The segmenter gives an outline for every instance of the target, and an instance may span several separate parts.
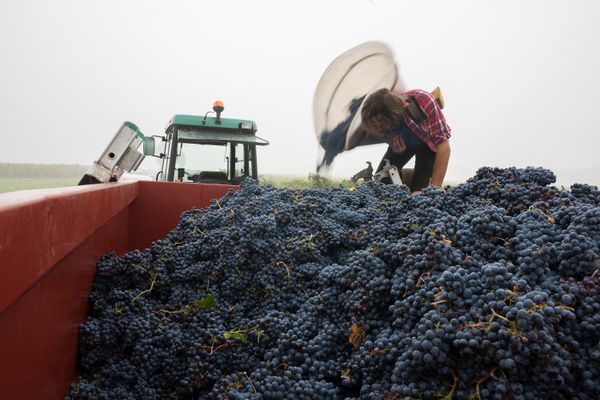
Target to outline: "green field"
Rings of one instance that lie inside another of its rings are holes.
[[[80,178],[58,178],[54,177],[42,178],[10,178],[0,177],[0,193],[22,190],[33,189],[73,186],[77,185]],[[315,188],[341,185],[350,186],[349,181],[331,179],[311,176],[307,178],[295,177],[273,176],[261,176],[260,180],[261,184],[269,184],[275,187],[284,188],[284,187],[293,188]]]
[[[77,185],[87,167],[79,165],[35,164],[22,164],[0,163],[0,193],[22,190],[73,186]],[[268,184],[280,188],[322,188],[341,185],[348,187],[354,186],[348,179],[331,179],[313,173],[309,173],[305,176],[262,175],[258,178],[261,184]]]
[[[271,175],[262,175],[259,179],[261,184],[269,184],[275,187],[282,188],[319,188],[342,185],[349,187],[354,185],[349,180],[335,179],[331,179],[314,174],[309,173],[307,177],[294,177]]]
[[[71,186],[76,186],[87,167],[81,165],[59,164],[38,164],[16,163],[0,163],[0,193],[22,190]]]
[[[73,186],[77,185],[80,178],[58,178],[54,177],[44,178],[6,178],[0,177],[0,193],[22,190]],[[334,186],[345,183],[341,181],[316,178],[276,177],[270,175],[266,177],[261,177],[261,183],[270,185],[281,188],[285,187],[294,188],[312,188]]]
[[[4,178],[0,177],[0,193],[4,193],[14,191],[31,189],[50,188],[70,186],[77,185],[79,178]]]

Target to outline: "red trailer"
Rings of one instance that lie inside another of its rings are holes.
[[[102,255],[110,251],[120,254],[135,249],[143,249],[175,227],[182,212],[195,207],[199,208],[208,206],[212,200],[221,197],[236,186],[219,184],[187,184],[166,182],[140,181],[134,182],[101,184],[55,189],[32,190],[0,194],[0,397],[4,399],[62,399],[68,391],[68,385],[77,379],[77,339],[79,325],[85,320],[97,262]]]

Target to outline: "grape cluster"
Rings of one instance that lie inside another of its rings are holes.
[[[406,187],[368,182],[350,190],[344,187],[304,190],[278,189],[249,180],[205,209],[192,209],[182,214],[178,227],[143,251],[105,255],[98,264],[88,319],[80,328],[80,381],[72,385],[66,399],[489,399],[600,399],[600,192],[590,185],[573,185],[570,190],[554,187],[555,175],[544,168],[485,168],[462,184],[442,190],[430,188],[413,197]]]

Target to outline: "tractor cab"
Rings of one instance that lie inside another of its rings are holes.
[[[210,111],[203,116],[185,115],[175,115],[166,126],[165,136],[152,136],[144,138],[144,155],[162,158],[162,168],[156,175],[156,180],[205,183],[239,184],[244,178],[250,177],[258,181],[257,154],[257,146],[269,145],[269,142],[256,136],[257,127],[254,121],[237,119],[221,118],[224,107],[222,102],[216,101],[213,106],[213,110],[216,116],[208,116]]]

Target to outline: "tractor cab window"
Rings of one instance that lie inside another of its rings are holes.
[[[231,154],[235,157],[234,162],[235,167],[234,172],[234,177],[240,177],[246,174],[246,171],[244,167],[244,146],[241,144],[231,144],[234,148]]]
[[[228,146],[221,144],[216,145],[188,143],[178,143],[177,157],[175,166],[176,178],[182,175],[183,182],[218,181],[227,181],[229,176],[228,171]]]

